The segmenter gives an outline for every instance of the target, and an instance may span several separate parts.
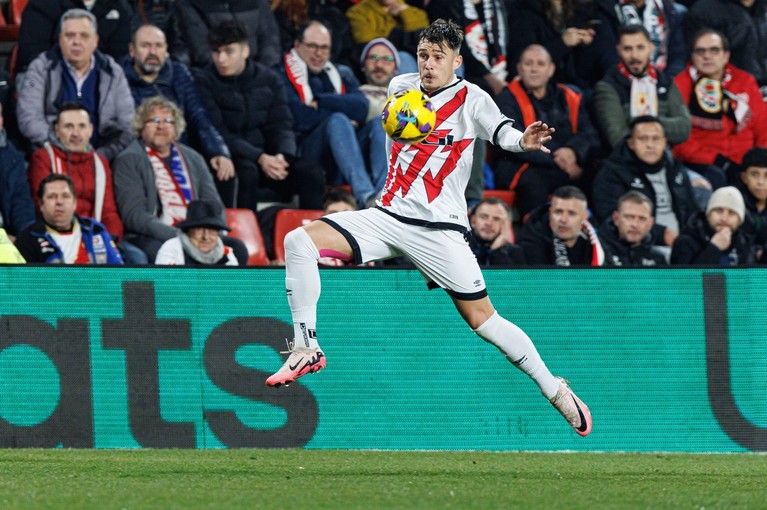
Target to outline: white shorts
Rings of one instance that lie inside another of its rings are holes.
[[[354,262],[359,264],[406,255],[426,279],[430,288],[440,287],[453,297],[464,300],[476,300],[487,296],[485,282],[479,265],[462,232],[452,230],[431,228],[404,223],[375,207],[363,210],[340,212],[319,218],[341,233],[352,247]]]

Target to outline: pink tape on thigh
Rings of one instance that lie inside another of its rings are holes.
[[[318,251],[320,252],[320,257],[327,257],[334,258],[345,261],[349,261],[352,260],[352,256],[346,254],[335,250],[329,249],[322,249]]]

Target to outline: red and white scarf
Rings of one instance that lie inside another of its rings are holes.
[[[298,54],[294,48],[284,55],[284,63],[287,76],[290,82],[298,94],[303,104],[310,105],[314,99],[313,93],[309,84],[308,67]],[[326,73],[332,84],[336,93],[341,94],[345,94],[345,88],[340,73],[336,68],[329,60],[323,67],[323,72]]]
[[[629,108],[630,106],[630,117],[633,118],[645,115],[658,116],[657,75],[653,65],[649,64],[645,75],[641,77],[636,76],[630,73],[623,62],[619,62],[618,71],[625,77],[630,80],[631,86]]]
[[[94,206],[90,216],[100,222],[102,215],[106,184],[106,173],[105,168],[101,160],[95,151],[91,151],[94,159],[94,177],[95,187]],[[65,165],[62,159],[56,155],[50,142],[45,141],[44,146],[49,156],[51,163],[51,171],[55,174],[66,174]]]
[[[193,189],[187,165],[177,148],[175,144],[171,144],[171,167],[168,167],[161,156],[151,148],[145,147],[148,156],[154,172],[156,189],[162,206],[161,220],[167,225],[174,226],[186,218],[188,202],[193,199]]]
[[[725,73],[721,81],[700,75],[695,67],[689,65],[689,73],[693,83],[692,96],[689,101],[689,108],[693,126],[701,129],[717,131],[723,129],[722,119],[726,115],[736,122],[738,132],[745,128],[753,116],[749,103],[748,93],[736,94],[728,90],[732,82],[732,75],[729,69],[725,66]]]
[[[621,0],[620,10],[622,17],[622,25],[641,25],[646,28],[654,45],[654,50],[651,60],[657,69],[664,70],[667,65],[668,43],[668,25],[665,15],[663,0],[650,0],[646,2],[641,16],[632,0]]]

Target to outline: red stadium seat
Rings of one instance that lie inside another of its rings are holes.
[[[483,195],[484,198],[488,198],[492,197],[500,199],[507,203],[510,207],[514,207],[515,192],[511,190],[484,190]]]
[[[18,41],[19,29],[21,22],[21,15],[28,1],[29,0],[10,0],[6,2],[7,6],[7,14],[0,10],[0,41],[7,41],[14,42]]]
[[[249,209],[236,209],[228,208],[226,211],[226,217],[227,225],[232,229],[230,235],[242,241],[246,246],[249,256],[247,265],[251,266],[266,265],[270,265],[261,231],[253,211]]]
[[[275,259],[279,264],[284,264],[285,258],[285,253],[283,243],[285,236],[292,230],[307,224],[323,215],[323,210],[287,209],[283,209],[278,211],[275,217],[274,248]]]

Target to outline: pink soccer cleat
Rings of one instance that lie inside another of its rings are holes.
[[[558,410],[580,436],[586,436],[591,432],[592,426],[592,418],[589,409],[574,393],[569,386],[568,380],[557,377],[560,381],[560,387],[555,397],[549,401]]]
[[[289,351],[289,355],[287,359],[280,369],[266,380],[266,385],[277,388],[283,385],[287,386],[299,378],[309,373],[315,373],[326,367],[326,359],[323,352],[320,348],[294,348]]]

